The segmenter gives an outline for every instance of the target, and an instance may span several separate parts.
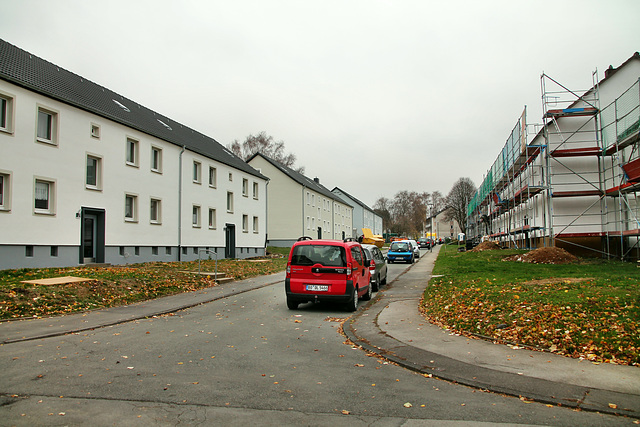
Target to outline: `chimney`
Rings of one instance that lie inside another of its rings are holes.
[[[319,178],[317,177],[316,177],[313,179],[315,183],[319,184],[320,182]]]

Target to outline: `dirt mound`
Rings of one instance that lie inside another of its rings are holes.
[[[560,248],[554,247],[544,247],[529,252],[525,254],[511,256],[504,259],[506,261],[517,261],[530,263],[549,264],[568,264],[578,261],[577,257]]]
[[[481,243],[471,250],[473,252],[479,252],[487,250],[497,250],[501,249],[499,245],[494,242],[490,241],[486,241]]]

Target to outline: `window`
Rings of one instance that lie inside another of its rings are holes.
[[[54,205],[55,197],[55,183],[52,181],[41,179],[35,179],[34,206],[36,213],[52,214],[55,213]]]
[[[258,233],[258,218],[257,216],[253,216],[253,233]]]
[[[153,256],[154,255],[158,255],[158,247],[156,246],[152,246],[151,251]]]
[[[0,211],[6,211],[10,210],[10,183],[11,177],[9,173],[0,172]]]
[[[29,245],[25,246],[25,256],[28,257],[33,257],[34,255],[34,248],[32,245]]]
[[[193,205],[192,212],[192,223],[193,227],[200,227],[201,222],[200,221],[200,206],[196,205]]]
[[[50,256],[53,257],[58,257],[58,246],[51,246],[50,249]]]
[[[201,183],[201,163],[194,160],[193,165],[193,182],[199,184]]]
[[[234,206],[233,205],[233,192],[227,192],[227,212],[232,213],[233,213]]]
[[[157,147],[151,147],[151,170],[154,172],[162,173],[162,149]]]
[[[171,255],[172,251],[172,248],[168,246],[167,246],[165,250],[166,255]]]
[[[259,187],[257,182],[253,182],[253,199],[257,200],[258,198],[258,191]]]
[[[139,144],[137,140],[131,138],[127,138],[126,143],[126,164],[133,166],[138,166],[138,144]]]
[[[100,139],[100,126],[96,124],[91,124],[91,129],[90,133],[91,137],[92,137],[96,139]]]
[[[243,177],[242,184],[242,194],[244,197],[248,197],[248,180],[244,178]]]
[[[57,115],[55,112],[38,107],[37,126],[37,141],[52,144],[57,144],[57,140],[56,136],[57,132]]]
[[[230,172],[229,171],[228,178],[230,182],[233,181],[233,174]]]
[[[249,232],[248,231],[248,215],[243,214],[242,217],[242,231],[245,233]]]
[[[91,155],[87,155],[86,172],[86,188],[91,189],[101,189],[102,167],[102,158]]]
[[[3,93],[0,93],[0,131],[9,132],[13,132],[13,97]]]
[[[215,167],[210,166],[209,169],[209,186],[215,188],[217,185],[217,171]]]
[[[150,201],[150,222],[153,224],[161,224],[161,200],[159,199],[151,198]]]
[[[137,222],[138,218],[137,219],[138,214],[137,203],[137,195],[125,194],[125,221],[133,222]]]
[[[216,209],[212,208],[209,208],[208,215],[208,223],[209,229],[216,229]]]

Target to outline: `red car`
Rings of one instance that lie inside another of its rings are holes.
[[[312,240],[308,237],[304,237],[295,242],[291,249],[286,269],[285,288],[288,309],[297,309],[300,303],[325,301],[345,304],[348,311],[356,311],[358,303],[358,299],[371,300],[372,288],[370,284],[370,262],[366,258],[359,242],[349,239],[344,241],[334,240]]]

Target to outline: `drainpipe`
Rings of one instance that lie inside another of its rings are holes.
[[[186,146],[183,145],[179,155],[179,179],[178,202],[178,261],[181,261],[182,245],[182,187],[183,175],[182,171],[183,167],[182,156],[186,149]]]
[[[268,242],[268,190],[268,186],[270,181],[271,180],[267,179],[265,185],[265,256],[266,254],[266,250]]]
[[[302,187],[302,234],[299,236],[305,236],[305,191],[306,187],[304,184]]]

